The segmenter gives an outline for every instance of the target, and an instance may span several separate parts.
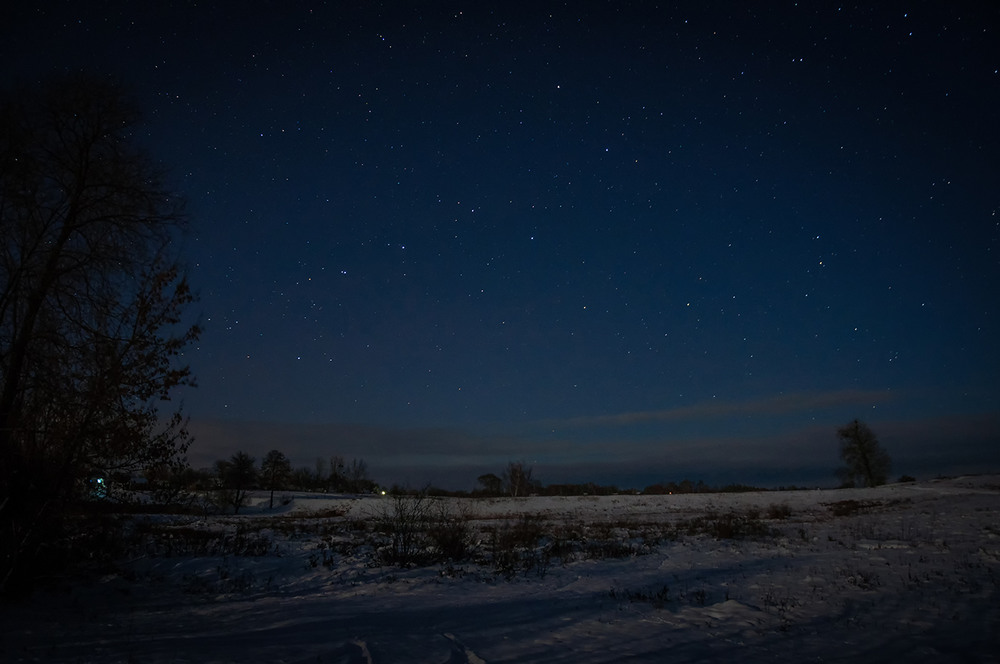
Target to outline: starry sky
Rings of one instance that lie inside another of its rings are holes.
[[[81,69],[117,77],[133,88],[147,116],[136,137],[170,171],[172,186],[187,198],[192,225],[181,249],[201,301],[195,306],[206,333],[185,355],[200,385],[181,394],[196,439],[189,456],[196,467],[243,449],[259,456],[278,447],[299,467],[331,454],[364,458],[378,482],[469,489],[477,476],[523,458],[544,483],[591,481],[637,487],[687,477],[718,483],[833,485],[838,458],[835,429],[856,417],[869,422],[894,461],[893,476],[1000,471],[1000,9],[988,2],[813,3],[599,2],[529,3],[259,2],[240,7],[168,2],[49,2],[2,10],[0,52],[4,81],[40,79],[50,72]]]

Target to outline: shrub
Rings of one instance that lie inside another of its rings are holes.
[[[142,546],[146,555],[162,557],[192,556],[214,556],[259,557],[268,555],[276,551],[275,543],[269,535],[253,529],[242,523],[231,529],[217,530],[196,527],[191,525],[169,526],[146,524],[136,530],[143,543]]]
[[[869,512],[875,507],[879,506],[880,502],[874,501],[843,500],[833,503],[827,505],[834,516],[848,516],[857,513]]]
[[[710,512],[704,516],[678,523],[677,528],[690,536],[705,534],[720,539],[765,538],[776,536],[780,534],[777,530],[770,527],[759,518],[759,514],[752,510],[742,514],[731,512],[721,514]]]
[[[520,571],[528,572],[534,570],[544,576],[551,558],[538,548],[544,535],[544,520],[537,515],[523,514],[513,522],[504,522],[490,529],[490,542],[491,562],[495,572],[510,578],[514,576]]]
[[[786,504],[781,503],[779,504],[773,504],[768,507],[767,514],[767,518],[775,520],[783,520],[789,518],[792,514],[791,508]]]
[[[431,510],[427,531],[428,537],[436,550],[438,557],[446,561],[457,562],[465,559],[470,555],[473,541],[473,533],[469,524],[470,514],[467,509],[455,511],[449,508],[449,504],[443,501],[436,501],[435,509]]]
[[[426,495],[420,493],[413,495],[397,494],[386,498],[375,515],[376,529],[389,538],[388,546],[380,551],[380,559],[385,563],[405,567],[425,561],[427,557],[420,555],[424,547],[424,530],[429,513],[430,505]]]

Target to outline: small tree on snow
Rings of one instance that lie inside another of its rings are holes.
[[[493,496],[497,496],[501,494],[503,490],[503,480],[492,472],[478,477],[477,482],[483,487],[483,491],[488,495]]]
[[[277,450],[271,450],[262,461],[260,473],[263,488],[270,490],[269,509],[273,509],[273,498],[275,489],[283,489],[285,486],[291,473],[291,467],[290,462],[286,456],[281,452]]]
[[[850,423],[838,429],[837,433],[840,444],[840,453],[845,465],[838,470],[838,475],[846,486],[878,486],[886,483],[890,471],[891,463],[890,457],[880,444],[875,434],[865,423],[855,419]]]
[[[503,483],[505,491],[512,497],[524,496],[529,494],[534,485],[532,478],[533,468],[526,465],[524,461],[518,461],[516,462],[510,462],[503,472]]]
[[[249,492],[257,478],[257,472],[255,466],[255,458],[240,450],[227,461],[218,462],[217,467],[220,477],[226,492],[224,500],[234,508],[234,514],[238,513],[239,509],[246,503]]]

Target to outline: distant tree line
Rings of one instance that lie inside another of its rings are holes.
[[[148,492],[159,505],[178,504],[195,498],[197,493],[209,497],[217,507],[237,512],[245,506],[251,491],[268,491],[268,509],[273,509],[275,491],[331,492],[336,493],[371,493],[379,489],[363,459],[352,459],[349,463],[340,455],[318,456],[313,465],[294,468],[284,453],[274,448],[260,460],[241,450],[226,459],[218,459],[211,467],[199,469],[177,463],[161,463],[147,468],[142,476],[114,474],[92,480],[90,498],[103,498],[112,493],[141,490]],[[655,483],[640,489],[598,484],[594,482],[545,484],[535,477],[533,467],[522,460],[509,462],[500,472],[480,475],[473,491],[447,490],[431,486],[415,489],[394,485],[389,494],[467,497],[499,497],[609,495],[662,495],[764,491],[768,489],[744,484],[710,485],[703,481],[687,479]],[[837,430],[842,458],[846,464],[836,471],[844,486],[875,486],[885,483],[889,469],[889,459],[872,431],[862,422],[856,420]],[[778,490],[794,490],[801,487],[789,486]],[[905,476],[900,481],[913,480]]]
[[[614,485],[602,485],[592,482],[545,485],[533,476],[533,468],[522,461],[510,461],[499,475],[492,473],[480,475],[473,491],[452,491],[431,487],[416,491],[395,486],[389,491],[394,494],[413,493],[441,496],[492,497],[601,495],[629,494],[654,495],[751,492],[769,490],[758,486],[734,483],[714,487],[701,480],[688,479],[650,484],[642,489],[620,488]],[[873,431],[863,422],[857,419],[837,429],[840,455],[845,464],[835,471],[842,487],[879,486],[887,482],[891,466],[890,456],[882,447]],[[796,490],[802,487],[782,486],[777,490]],[[913,481],[912,477],[904,475],[898,481]]]
[[[157,491],[165,503],[170,501],[171,495],[185,491],[215,491],[220,504],[237,512],[245,504],[249,490],[270,490],[269,504],[272,508],[274,491],[299,491],[349,493],[372,493],[379,487],[371,478],[364,460],[354,459],[348,464],[342,456],[317,457],[312,466],[293,469],[284,454],[272,449],[257,466],[254,458],[241,451],[226,459],[216,461],[212,468],[200,470],[164,466],[148,475],[150,489]],[[628,494],[641,495],[661,495],[766,491],[766,488],[743,484],[710,485],[702,480],[687,479],[654,483],[640,489],[598,484],[594,482],[545,484],[535,477],[533,467],[522,460],[509,462],[500,472],[480,475],[473,491],[451,490],[427,486],[418,489],[394,485],[387,492],[393,495],[417,495],[468,497],[500,497],[606,495]],[[887,481],[890,465],[889,457],[869,427],[858,419],[837,429],[841,457],[845,463],[836,471],[843,487],[877,486]],[[777,490],[795,490],[802,487],[782,486]],[[899,481],[913,480],[904,475]]]
[[[258,464],[256,458],[241,450],[227,459],[218,459],[210,468],[196,469],[189,467],[159,467],[145,474],[140,485],[131,487],[146,489],[159,504],[180,504],[194,500],[199,494],[209,496],[218,507],[233,510],[235,514],[246,505],[251,491],[269,491],[269,509],[274,507],[274,492],[279,491],[328,492],[339,493],[373,493],[378,486],[370,476],[367,464],[363,459],[354,459],[347,464],[341,456],[318,457],[313,467],[292,468],[290,460],[280,451],[275,449],[268,452]]]
[[[656,495],[698,493],[739,492],[761,491],[767,489],[741,484],[730,484],[722,486],[711,486],[700,480],[695,481],[688,479],[652,484],[642,489],[630,488],[621,488],[615,485],[604,485],[593,482],[544,484],[534,476],[534,469],[523,461],[510,461],[500,474],[488,473],[479,476],[475,487],[472,491],[450,490],[432,486],[416,489],[394,485],[387,492],[394,495],[420,495],[462,497],[498,497],[612,495],[628,494],[635,495]]]

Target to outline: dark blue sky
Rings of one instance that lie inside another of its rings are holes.
[[[523,457],[543,482],[588,480],[634,486],[685,477],[752,483],[834,483],[836,427],[859,416],[881,436],[898,476],[1000,469],[1000,105],[1000,11],[990,3],[893,2],[889,8],[785,1],[705,8],[706,3],[427,3],[261,3],[236,11],[186,3],[66,3],[4,11],[0,56],[7,78],[34,79],[54,70],[84,69],[118,76],[136,89],[148,118],[139,139],[162,161],[189,202],[193,228],[184,248],[206,332],[187,356],[201,386],[182,395],[198,439],[190,455],[197,466],[244,448],[258,455],[279,447],[301,466],[327,454],[364,457],[378,481],[471,488],[476,476]]]

